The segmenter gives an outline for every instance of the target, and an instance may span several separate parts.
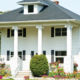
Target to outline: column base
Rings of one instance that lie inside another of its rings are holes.
[[[73,73],[73,56],[66,56],[64,59],[64,72],[67,73]]]

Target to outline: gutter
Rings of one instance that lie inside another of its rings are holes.
[[[0,22],[0,24],[9,24],[22,23],[40,23],[53,22],[65,22],[76,21],[76,19],[58,19],[56,20],[36,20],[24,21],[8,21]]]

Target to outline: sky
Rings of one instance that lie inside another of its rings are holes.
[[[57,0],[59,1],[59,5],[60,5],[76,13],[80,15],[80,0]],[[22,0],[0,0],[0,11],[8,11],[13,10],[17,8],[21,7],[21,5],[18,5],[17,1],[18,2]]]

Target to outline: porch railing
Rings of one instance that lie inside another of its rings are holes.
[[[0,57],[0,63],[4,63],[4,61],[5,61],[3,57]]]
[[[15,70],[15,76],[16,76],[18,72],[22,70],[22,58],[21,60],[19,56],[18,58],[18,62],[17,66]]]

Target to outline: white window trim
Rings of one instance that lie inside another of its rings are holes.
[[[55,29],[58,28],[66,28],[64,27],[54,27],[54,32],[54,37],[67,37],[67,34],[66,36],[62,36],[62,30],[61,32],[61,36],[56,36],[55,34],[56,30]],[[67,31],[66,30],[66,32],[67,32]]]
[[[67,57],[67,51],[65,50],[54,50],[54,60],[56,63],[56,58],[64,58],[65,56],[57,56],[55,55],[56,51],[66,51],[66,55]],[[63,65],[65,63],[59,63]]]

